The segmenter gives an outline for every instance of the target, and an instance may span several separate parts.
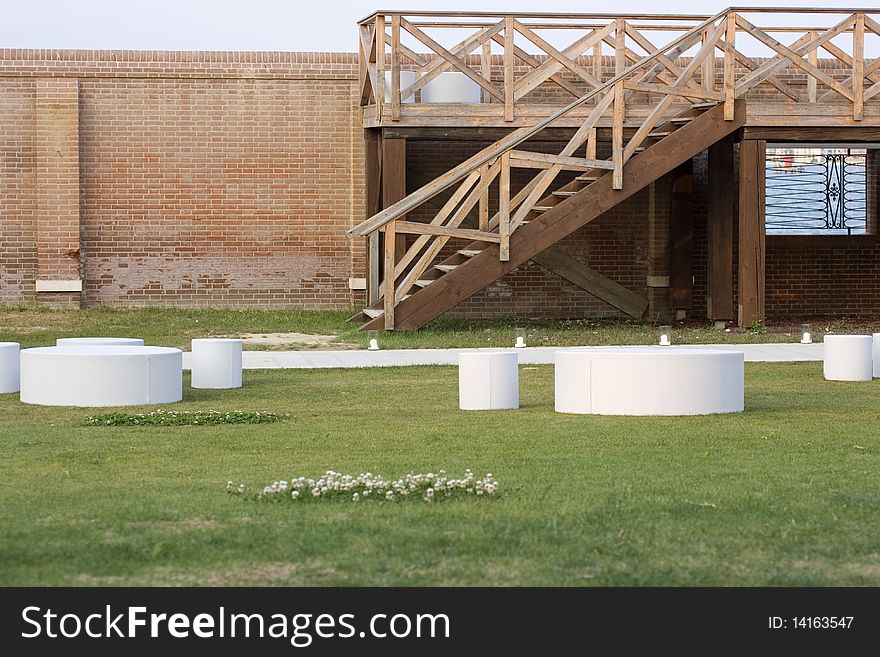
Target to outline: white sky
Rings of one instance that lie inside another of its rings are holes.
[[[398,0],[390,6],[375,0],[129,0],[0,0],[0,47],[113,49],[337,51],[354,51],[356,47],[356,21],[378,9],[506,11],[649,13],[653,12],[714,14],[731,4],[714,0],[667,2],[652,0],[621,0],[617,2],[596,2],[569,0],[418,0]],[[757,0],[748,6],[810,6],[811,0]],[[848,7],[867,4],[858,0],[816,0],[813,4],[829,7]]]

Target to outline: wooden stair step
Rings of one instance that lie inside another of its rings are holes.
[[[593,175],[589,175],[585,174],[576,177],[575,180],[583,182],[592,182],[598,180],[601,176]]]
[[[655,132],[648,133],[648,137],[653,138],[662,138],[668,136],[673,133],[671,132],[673,131],[659,131]]]
[[[480,252],[480,250],[470,249],[462,249],[457,251],[458,254],[469,258],[478,255]]]
[[[704,109],[713,107],[717,105],[719,101],[711,101],[709,102],[704,102],[692,104],[689,109]]]
[[[362,312],[368,317],[374,319],[379,317],[383,315],[384,311],[379,309],[369,308],[364,308]]]
[[[570,191],[558,190],[552,192],[553,195],[564,198],[572,196],[576,194],[580,191]]]
[[[439,264],[434,266],[435,269],[444,272],[450,272],[457,268],[459,265],[451,264]]]
[[[694,120],[695,117],[673,117],[667,122],[674,124],[684,124]]]
[[[536,205],[531,208],[532,212],[533,211],[541,213],[545,212],[553,208],[555,206],[543,205]]]
[[[415,285],[421,288],[427,287],[429,285],[434,282],[435,279],[419,279],[415,281]]]

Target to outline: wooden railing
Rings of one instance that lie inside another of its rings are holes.
[[[520,227],[562,171],[575,171],[587,179],[610,172],[614,189],[622,189],[626,163],[657,135],[654,129],[688,108],[723,103],[725,120],[733,120],[735,99],[744,98],[759,85],[794,102],[815,103],[835,101],[849,104],[853,122],[863,120],[865,104],[880,93],[880,59],[865,61],[865,34],[880,35],[879,10],[809,9],[730,9],[711,17],[685,16],[644,16],[631,19],[620,16],[577,15],[417,13],[377,13],[360,23],[361,102],[374,105],[377,113],[389,112],[392,121],[401,115],[402,102],[446,70],[460,71],[478,85],[506,119],[514,119],[518,103],[546,83],[563,89],[576,99],[525,127],[519,128],[434,180],[348,231],[349,238],[385,232],[383,297],[386,328],[394,328],[394,307],[406,296],[451,238],[499,244],[500,259],[508,260],[510,235]],[[559,154],[539,154],[516,148],[560,120],[581,111],[585,115]],[[757,27],[745,14],[815,14],[831,18],[829,27]],[[406,216],[445,190],[456,189],[428,222],[408,221]],[[477,30],[458,44],[447,49],[424,31],[438,27]],[[538,34],[545,29],[573,29],[578,26],[586,32],[561,51]],[[760,61],[741,52],[737,39],[749,39],[776,54]],[[597,158],[597,130],[601,122],[611,128],[610,158]],[[516,194],[510,195],[511,167],[537,172]],[[603,42],[613,47],[614,73],[604,80],[600,54]],[[652,30],[679,31],[677,36],[659,48],[644,34]],[[396,253],[394,236],[400,232],[418,236],[404,254]],[[489,45],[493,41],[502,47],[503,74],[495,75]],[[403,45],[400,33],[406,32],[433,53],[424,56]],[[416,82],[401,90],[402,59],[408,60],[416,74]],[[831,74],[816,62],[820,47],[840,64]],[[516,46],[516,34],[545,53],[540,59]],[[803,91],[781,74],[795,68],[807,81]],[[498,212],[489,217],[489,190],[497,178]],[[636,97],[640,113],[628,134],[623,130]],[[463,220],[477,206],[479,227],[462,229]],[[391,103],[377,102],[385,99],[385,69],[390,62]],[[514,78],[514,59],[531,67],[530,72]],[[476,71],[468,56],[478,47],[483,51]],[[787,46],[770,34],[796,33]],[[850,52],[832,40],[843,35],[851,40]],[[592,49],[593,67],[584,66],[579,57]]]

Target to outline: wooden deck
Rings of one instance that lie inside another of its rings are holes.
[[[367,133],[367,219],[347,232],[349,237],[369,239],[369,305],[361,315],[367,328],[417,328],[529,259],[593,288],[593,292],[634,317],[643,306],[596,273],[543,253],[563,237],[705,149],[712,149],[715,166],[710,175],[718,207],[734,205],[730,186],[719,183],[734,176],[731,134],[748,140],[739,153],[739,254],[739,304],[733,304],[732,212],[718,214],[725,228],[713,237],[712,251],[728,255],[711,264],[713,285],[725,294],[712,296],[718,314],[737,306],[741,325],[763,319],[764,251],[762,167],[766,140],[875,141],[880,134],[880,58],[867,58],[864,53],[880,51],[880,9],[728,9],[714,16],[664,15],[396,13],[378,12],[360,22],[360,99]],[[406,196],[405,191],[405,139],[433,135],[448,140],[491,136],[492,144]],[[467,78],[480,99],[472,103],[421,103],[426,86],[450,71]],[[520,146],[530,140],[559,141],[559,153],[534,153]],[[511,169],[528,170],[531,178],[521,189],[511,190]],[[468,245],[448,255],[450,241]]]

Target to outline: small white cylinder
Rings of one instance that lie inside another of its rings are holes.
[[[823,349],[824,355],[823,371],[825,380],[842,381],[870,381],[873,377],[872,354],[873,341],[872,336],[864,335],[825,335]]]
[[[20,347],[19,343],[13,342],[0,342],[0,394],[17,393],[20,389]]]
[[[214,389],[237,388],[242,387],[242,339],[193,339],[191,364],[192,370],[192,388],[210,388]]]
[[[144,346],[144,340],[135,338],[101,337],[77,337],[73,338],[60,338],[56,340],[56,346]]]
[[[475,351],[459,353],[459,394],[461,410],[490,410],[519,408],[518,365],[518,354],[514,352],[489,352]]]

